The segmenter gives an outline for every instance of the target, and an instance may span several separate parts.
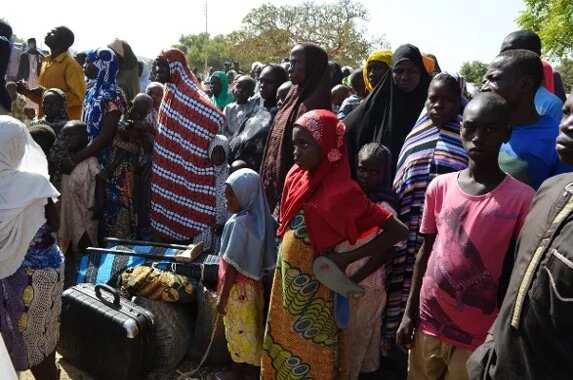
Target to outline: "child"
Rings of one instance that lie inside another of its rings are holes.
[[[229,143],[227,138],[222,135],[216,135],[209,148],[209,157],[215,170],[216,184],[216,223],[212,239],[211,247],[214,253],[219,251],[219,243],[222,231],[229,215],[225,206],[225,198],[224,193],[227,179],[229,176],[230,170],[230,166],[227,161],[229,153]]]
[[[26,120],[25,108],[27,104],[25,96],[18,93],[17,90],[17,86],[15,82],[7,82],[5,86],[8,94],[11,100],[11,113],[13,117],[23,122]]]
[[[135,195],[135,177],[142,153],[143,134],[146,129],[144,121],[151,110],[154,101],[149,95],[141,93],[134,98],[131,107],[119,122],[118,131],[113,141],[113,145],[109,163],[100,173],[97,178],[101,185],[105,187],[105,203],[102,222],[100,226],[100,237],[114,237],[128,239],[137,239],[137,221]],[[102,199],[98,199],[98,203],[101,203]]]
[[[332,108],[333,112],[338,113],[343,102],[347,98],[352,94],[352,89],[348,86],[340,84],[332,88],[331,93],[331,98]]]
[[[350,317],[348,327],[344,330],[348,376],[349,380],[356,380],[362,375],[375,372],[380,368],[382,314],[386,304],[387,296],[385,286],[385,267],[382,266],[358,284],[365,289],[365,294],[360,298],[350,298]],[[366,144],[359,152],[358,159],[357,179],[360,186],[369,199],[396,215],[395,208],[395,197],[392,190],[392,159],[390,151],[382,145],[377,143]],[[369,259],[365,258],[350,264],[346,270],[347,276],[351,277],[357,270],[365,265]],[[356,248],[356,244],[351,247],[346,244],[337,246],[337,250],[349,251]]]
[[[285,100],[292,87],[292,82],[288,81],[280,85],[277,90],[277,105],[280,109]]]
[[[427,190],[420,230],[425,239],[416,259],[410,294],[405,313],[397,333],[397,342],[404,348],[410,348],[409,379],[443,379],[445,374],[451,379],[467,379],[466,362],[473,350],[482,343],[497,314],[498,306],[503,296],[505,277],[510,271],[504,262],[509,249],[519,233],[534,193],[532,189],[501,170],[498,161],[500,146],[510,138],[510,109],[508,103],[498,95],[484,92],[472,100],[465,109],[461,129],[462,143],[469,156],[469,167],[461,171],[439,176],[432,181]]]
[[[97,158],[91,157],[76,165],[71,173],[62,177],[62,189],[59,237],[60,246],[66,254],[70,247],[72,252],[76,253],[89,246],[97,245],[97,234],[98,226],[94,211],[96,195],[101,189],[96,189],[96,177],[100,170]],[[62,129],[61,134],[66,148],[71,155],[87,147],[89,141],[86,124],[79,121],[69,121]]]
[[[38,124],[28,129],[31,135],[35,142],[39,145],[46,156],[47,157],[49,153],[53,146],[56,139],[56,135],[52,128],[48,125],[44,124]]]
[[[249,101],[249,98],[253,96],[256,83],[251,77],[243,75],[238,78],[232,90],[236,101],[227,105],[224,110],[224,114],[226,121],[224,129],[224,134],[227,138],[231,139],[240,128],[243,123],[249,118],[257,106],[258,105],[256,101]]]
[[[255,377],[257,372],[254,367],[259,367],[262,349],[264,325],[263,315],[264,303],[262,279],[266,272],[274,268],[276,261],[275,223],[270,213],[259,175],[251,169],[240,169],[228,177],[224,191],[227,209],[232,215],[225,225],[220,248],[219,291],[218,312],[224,315],[225,332],[228,343],[228,348],[235,366],[233,373],[241,379]]]
[[[351,176],[344,136],[346,127],[329,110],[312,110],[302,115],[295,123],[292,135],[295,164],[287,176],[281,202],[278,235],[282,238],[281,249],[274,277],[264,342],[264,351],[260,378],[267,380],[285,377],[324,379],[346,378],[340,376],[340,368],[344,366],[344,357],[339,353],[342,346],[337,322],[333,288],[348,281],[355,286],[377,270],[383,262],[391,257],[390,250],[395,243],[406,238],[406,228],[386,210],[370,201]],[[329,254],[340,243],[347,241],[352,244],[365,232],[380,228],[385,232],[377,236],[368,244],[350,252]],[[349,280],[344,272],[349,264],[363,258],[370,258]],[[344,295],[349,293],[342,290],[336,293]],[[328,281],[329,273],[336,281]],[[335,265],[328,264],[325,258]]]
[[[350,84],[352,88],[353,92],[350,96],[343,101],[337,114],[337,116],[340,120],[344,120],[360,103],[367,95],[367,91],[366,91],[363,73],[362,69],[356,69],[350,76]]]

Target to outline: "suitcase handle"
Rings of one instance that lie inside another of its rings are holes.
[[[120,298],[119,294],[117,290],[106,284],[97,284],[95,287],[95,295],[103,302],[109,305],[109,301],[104,298],[103,297],[101,293],[102,291],[103,290],[109,293],[113,296],[113,300],[112,304],[117,307],[121,306],[120,305]]]

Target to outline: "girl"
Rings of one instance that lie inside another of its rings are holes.
[[[441,73],[434,78],[430,85],[424,112],[406,139],[398,160],[397,172],[394,182],[394,189],[398,197],[398,208],[399,218],[407,225],[409,232],[406,245],[399,250],[389,272],[389,302],[385,313],[383,331],[384,339],[387,344],[393,344],[397,328],[405,308],[405,302],[410,290],[409,279],[412,275],[415,258],[421,246],[423,239],[419,232],[419,228],[424,204],[426,189],[431,181],[438,175],[458,171],[467,167],[468,158],[461,141],[460,128],[462,118],[460,114],[462,91],[458,80],[449,74]]]
[[[222,71],[217,71],[212,74],[209,80],[210,89],[212,93],[211,100],[216,107],[220,110],[223,111],[226,105],[230,104],[234,101],[234,97],[229,90],[229,79],[226,74]]]
[[[224,227],[220,252],[220,293],[218,305],[219,312],[224,315],[224,322],[229,351],[235,363],[258,367],[260,363],[264,325],[263,316],[264,301],[262,279],[265,272],[274,268],[276,262],[275,223],[270,213],[261,183],[259,175],[251,169],[240,169],[228,177],[224,193],[228,211],[233,214]],[[241,368],[234,371],[236,375],[247,368]],[[244,375],[238,378],[245,379]]]
[[[295,164],[287,175],[280,208],[280,222],[278,233],[282,238],[280,253],[272,289],[268,321],[265,336],[261,378],[266,379],[289,378],[307,378],[334,379],[339,378],[340,359],[338,330],[334,315],[333,292],[318,281],[313,269],[315,259],[326,256],[343,271],[352,262],[365,257],[373,257],[351,277],[353,283],[359,283],[377,269],[383,261],[388,259],[387,251],[397,242],[405,238],[406,228],[387,211],[371,202],[351,178],[344,138],[345,127],[331,111],[315,110],[306,113],[296,121],[293,133],[294,156]],[[384,232],[375,238],[368,244],[352,252],[325,255],[340,243],[347,241],[353,245],[362,233],[376,227],[384,228]]]
[[[59,380],[59,373],[55,361],[55,350],[59,335],[59,320],[64,274],[64,264],[63,257],[54,237],[58,227],[58,219],[53,200],[60,195],[49,181],[48,166],[44,153],[32,139],[24,124],[9,116],[0,116],[0,332],[7,346],[14,367],[19,371],[31,369],[36,379],[47,380]]]

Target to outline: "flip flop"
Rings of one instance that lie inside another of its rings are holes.
[[[351,281],[341,269],[329,258],[323,255],[316,258],[313,263],[313,271],[318,280],[324,285],[333,291],[345,297],[349,298],[351,297],[358,298],[364,295],[365,291],[362,287]]]

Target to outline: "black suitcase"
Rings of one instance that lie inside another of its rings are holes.
[[[153,325],[153,315],[145,309],[120,296],[116,290],[107,285],[79,284],[65,291],[62,297],[61,332],[58,350],[65,359],[98,379],[107,380],[123,380],[142,379],[149,370],[149,358],[152,354],[150,345]]]

